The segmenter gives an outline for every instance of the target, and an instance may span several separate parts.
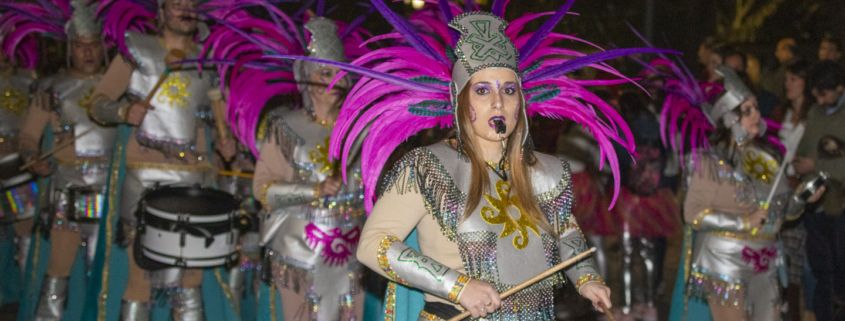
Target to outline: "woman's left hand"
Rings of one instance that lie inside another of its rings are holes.
[[[610,288],[598,282],[593,282],[582,285],[578,292],[585,298],[591,301],[594,307],[597,311],[604,312],[605,309],[609,310],[612,306],[610,298],[611,291]]]

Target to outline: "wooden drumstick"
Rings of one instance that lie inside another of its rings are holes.
[[[225,176],[230,176],[246,178],[251,179],[254,177],[254,174],[249,172],[231,171],[224,170],[220,170],[219,172],[218,170],[218,175]]]
[[[182,50],[176,49],[170,49],[165,57],[166,68],[163,73],[159,77],[153,88],[149,92],[144,101],[145,106],[151,106],[150,104],[155,95],[160,87],[164,82],[172,71],[177,70],[169,66],[181,60],[184,60],[186,56]]]
[[[73,144],[76,140],[89,133],[95,128],[91,127],[67,141],[61,143],[56,146],[47,152],[26,163],[17,169],[21,171],[25,170],[39,162],[51,156],[60,150]]]
[[[602,311],[608,319],[608,320],[612,321],[616,321],[615,317],[614,317],[612,312],[602,303],[599,304]]]
[[[596,248],[594,247],[590,249],[572,257],[533,277],[501,293],[499,298],[504,299],[560,271],[591,255],[596,252]],[[451,321],[459,321],[468,317],[472,314],[468,310],[448,320]]]
[[[228,130],[225,121],[225,109],[226,109],[225,105],[220,106],[226,102],[223,99],[221,91],[217,87],[208,91],[208,96],[212,103],[212,111],[214,115],[215,119],[215,123],[218,134],[221,139],[225,139],[229,137],[226,134]]]

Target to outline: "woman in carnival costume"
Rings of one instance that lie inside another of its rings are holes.
[[[652,49],[617,49],[590,55],[554,46],[559,40],[583,40],[551,31],[573,4],[569,0],[556,12],[525,15],[509,25],[503,20],[505,1],[494,1],[492,13],[478,11],[471,1],[467,13],[446,1],[439,2],[440,16],[429,19],[427,33],[418,33],[412,25],[388,9],[382,1],[374,0],[373,5],[397,31],[382,38],[404,40],[396,45],[372,51],[350,64],[309,57],[279,54],[268,58],[291,59],[334,65],[363,76],[353,87],[343,106],[330,143],[331,155],[339,159],[347,181],[355,178],[346,168],[360,159],[366,207],[371,213],[363,231],[357,256],[363,263],[391,280],[385,303],[385,320],[447,319],[460,313],[459,307],[469,310],[473,316],[493,320],[554,320],[553,289],[565,279],[559,274],[502,301],[497,293],[527,279],[559,262],[588,248],[571,213],[573,199],[567,162],[532,151],[527,129],[528,115],[573,119],[593,133],[604,151],[603,160],[619,173],[613,141],[633,151],[631,133],[612,107],[585,89],[585,85],[624,83],[628,80],[601,61],[633,53],[659,51]],[[591,259],[577,264],[566,272],[583,296],[591,300],[597,309],[610,308],[610,290],[605,286]],[[385,175],[381,188],[376,186],[389,157],[402,142],[420,131],[436,127],[456,127],[454,138],[410,151]],[[578,81],[564,77],[567,72],[589,65],[619,78],[599,81]],[[552,16],[535,32],[522,32],[525,24],[544,15]],[[410,293],[412,287],[426,292],[425,297]],[[373,205],[378,189],[381,195]]]
[[[686,156],[686,195],[683,205],[685,228],[684,250],[674,293],[670,320],[780,320],[780,288],[778,284],[778,266],[782,261],[782,254],[776,239],[782,223],[803,210],[804,202],[794,198],[784,179],[777,181],[778,161],[760,142],[766,130],[766,125],[757,108],[755,97],[738,76],[728,68],[720,65],[716,70],[722,82],[699,84],[684,67],[672,64],[664,88],[667,95],[661,116],[662,141],[682,157]],[[815,202],[824,190],[820,190],[807,201]]]
[[[336,67],[305,61],[283,61],[283,66],[268,68],[261,55],[268,51],[342,62],[361,55],[366,48],[360,48],[364,33],[358,26],[363,20],[363,16],[348,25],[323,17],[323,2],[318,3],[315,16],[304,16],[301,26],[269,2],[257,1],[250,5],[263,7],[270,18],[260,19],[243,10],[235,10],[219,18],[220,25],[212,31],[205,48],[213,52],[207,61],[218,64],[219,71],[225,81],[222,90],[228,93],[228,116],[237,137],[256,154],[257,160],[253,190],[266,212],[261,219],[261,244],[267,246],[267,267],[273,287],[262,291],[259,309],[262,318],[293,320],[362,320],[364,294],[361,284],[361,267],[354,256],[364,219],[363,190],[359,179],[342,182],[339,171],[328,155],[329,138],[338,110],[350,83],[348,78],[340,79],[330,91],[326,89],[340,70]],[[289,101],[268,111],[264,108],[273,98],[284,95]]]

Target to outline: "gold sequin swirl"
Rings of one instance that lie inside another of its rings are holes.
[[[539,232],[535,222],[526,214],[522,208],[516,206],[516,196],[510,196],[510,185],[505,181],[499,180],[496,185],[497,198],[485,193],[484,198],[494,207],[484,206],[481,210],[481,216],[484,221],[492,225],[504,225],[498,238],[506,238],[515,232],[519,232],[513,239],[512,243],[515,248],[521,250],[525,248],[529,243],[529,230],[533,231],[539,238]],[[514,219],[509,213],[508,208],[514,206],[520,214],[519,219]]]

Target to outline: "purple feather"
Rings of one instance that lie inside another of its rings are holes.
[[[539,44],[553,29],[564,17],[574,3],[574,0],[566,0],[566,2],[557,10],[555,14],[551,17],[541,26],[539,30],[534,33],[526,45],[521,47],[519,52],[519,56],[522,57],[530,55]]]
[[[374,6],[382,15],[397,31],[403,35],[405,39],[412,47],[425,54],[444,63],[447,63],[446,58],[439,54],[424,41],[420,37],[410,24],[402,18],[389,9],[382,0],[370,0]]]

